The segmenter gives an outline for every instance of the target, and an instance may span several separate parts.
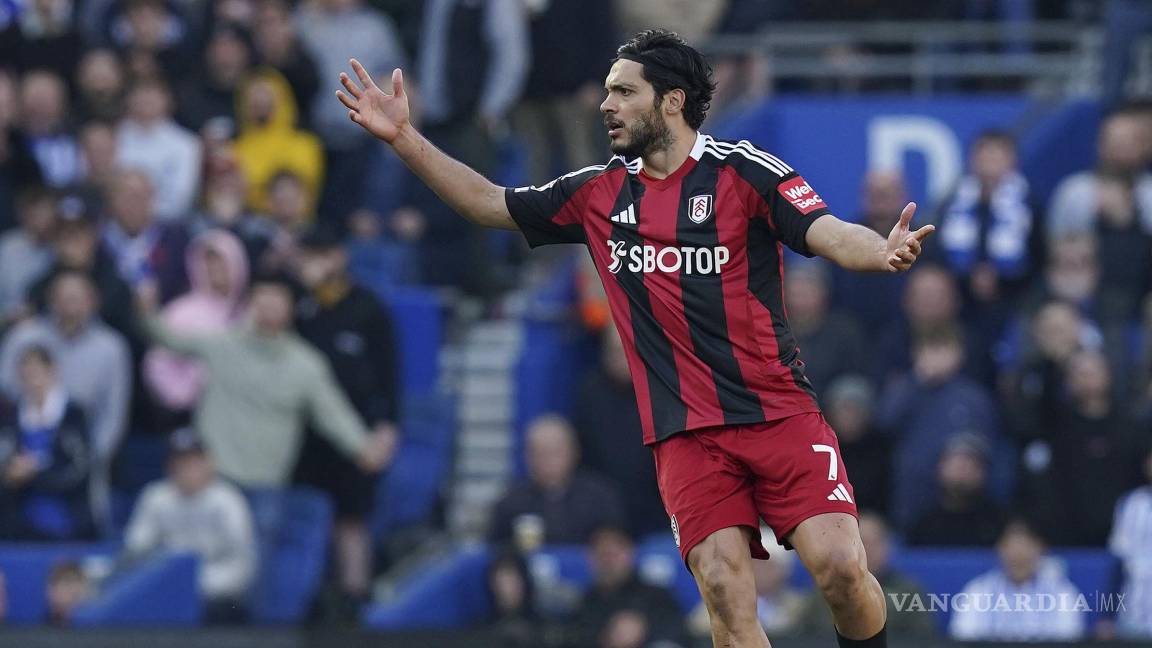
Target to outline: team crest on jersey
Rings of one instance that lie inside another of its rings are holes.
[[[690,198],[689,205],[689,217],[695,223],[699,224],[704,222],[712,215],[713,195],[698,195]]]

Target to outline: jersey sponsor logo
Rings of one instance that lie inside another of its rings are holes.
[[[805,215],[817,209],[828,207],[821,198],[802,177],[798,176],[778,185],[778,192],[798,210]]]
[[[698,195],[690,198],[689,205],[689,217],[695,223],[699,224],[704,222],[711,216],[713,199],[712,195]]]
[[[608,269],[611,274],[617,274],[623,269],[636,273],[683,273],[689,275],[709,275],[720,274],[722,268],[730,259],[730,251],[726,246],[708,247],[659,247],[651,245],[630,245],[625,241],[608,240],[610,263]]]

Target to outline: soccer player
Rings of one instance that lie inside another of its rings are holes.
[[[538,187],[502,188],[438,150],[412,126],[401,70],[393,70],[390,95],[379,88],[358,61],[350,61],[359,83],[342,73],[339,97],[353,121],[392,146],[403,161],[449,205],[477,225],[522,231],[530,246],[573,242],[587,246],[606,290],[615,323],[620,330],[640,406],[644,442],[653,449],[659,485],[677,543],[710,612],[714,645],[735,648],[771,646],[758,623],[752,558],[767,558],[757,530],[761,516],[813,575],[833,614],[841,647],[886,647],[884,594],[868,570],[857,524],[854,498],[833,432],[821,415],[786,320],[782,291],[782,244],[806,256],[819,255],[857,271],[906,271],[916,260],[932,225],[909,231],[916,204],[908,203],[887,240],[867,228],[837,220],[811,186],[783,161],[745,141],[721,141],[699,132],[715,87],[705,58],[673,33],[649,29],[620,47],[607,75],[602,110],[613,156],[606,164],[586,167]]]

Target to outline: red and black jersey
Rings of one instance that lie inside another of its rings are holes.
[[[507,207],[531,246],[560,243],[586,243],[606,291],[613,317],[622,337],[639,402],[645,444],[654,443],[678,432],[712,426],[756,423],[819,410],[810,384],[804,375],[795,340],[789,329],[783,299],[783,245],[811,257],[804,239],[809,225],[829,210],[816,192],[788,164],[744,141],[728,143],[699,133],[688,160],[664,180],[645,175],[639,161],[615,157],[606,164],[583,168],[539,187],[510,188],[506,192]]]

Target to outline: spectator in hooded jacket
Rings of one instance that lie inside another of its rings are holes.
[[[249,271],[247,258],[242,245],[236,237],[225,230],[207,230],[193,241],[186,256],[187,271],[191,285],[190,291],[171,301],[160,313],[160,317],[172,330],[182,333],[213,333],[226,331],[236,323],[240,315],[241,300],[246,290]],[[197,404],[204,387],[205,375],[203,366],[196,361],[183,358],[163,349],[151,349],[144,359],[144,380],[151,393],[163,407],[185,415]]]

